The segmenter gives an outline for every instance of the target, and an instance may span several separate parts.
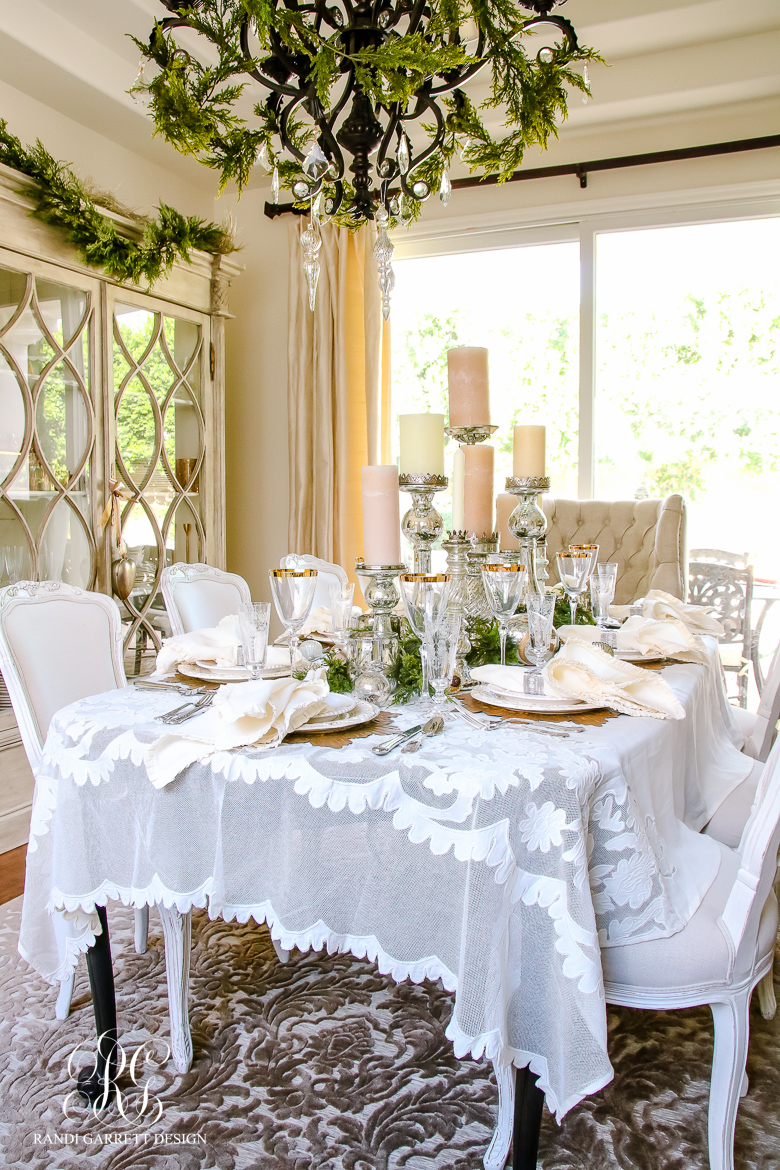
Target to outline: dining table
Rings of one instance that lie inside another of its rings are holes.
[[[398,980],[440,980],[454,999],[447,1034],[457,1056],[493,1061],[500,1095],[515,1095],[514,1167],[535,1166],[542,1101],[558,1119],[611,1080],[601,950],[674,934],[690,919],[718,873],[720,848],[701,831],[722,801],[752,770],[726,696],[715,638],[703,637],[708,661],[660,663],[660,673],[685,709],[682,720],[618,715],[607,710],[560,720],[566,738],[509,722],[502,708],[465,701],[490,719],[487,728],[471,726],[453,709],[442,730],[414,753],[378,755],[372,749],[388,737],[388,716],[334,738],[299,731],[271,750],[256,746],[213,753],[161,788],[150,783],[147,755],[162,733],[158,718],[180,702],[180,696],[129,686],[75,702],[53,716],[35,786],[19,951],[41,976],[54,984],[74,968],[80,953],[88,951],[98,1034],[117,1036],[106,909],[111,902],[160,908],[164,923],[187,922],[192,908],[205,908],[211,918],[266,923],[280,948],[352,953]],[[171,1027],[181,1072],[192,1055],[187,1016],[186,954],[188,930],[166,931],[166,948],[181,977],[171,983]],[[503,1167],[513,1136],[511,1123],[498,1128],[484,1158],[487,1170]],[[425,720],[422,703],[391,709],[392,728],[402,730]],[[64,910],[69,924],[66,946],[54,920]]]

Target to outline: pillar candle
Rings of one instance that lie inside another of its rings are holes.
[[[494,448],[489,445],[478,444],[464,448],[465,464],[465,493],[464,526],[467,532],[472,532],[480,536],[484,533],[491,533],[493,529],[494,465]]]
[[[518,477],[545,477],[545,459],[546,427],[537,425],[525,425],[514,427],[513,456],[513,476]]]
[[[460,531],[464,529],[465,481],[465,456],[463,447],[458,447],[453,456],[452,483],[452,531]]]
[[[363,527],[363,559],[367,565],[388,565],[401,563],[398,470],[396,464],[367,466],[361,467]]]
[[[458,347],[447,351],[449,399],[449,426],[454,427],[486,425],[490,423],[488,364],[488,349],[481,347]]]
[[[444,475],[444,414],[424,414],[399,415],[400,441],[400,474],[431,474]]]
[[[511,533],[508,522],[511,514],[515,509],[518,503],[517,496],[501,493],[496,498],[496,528],[500,534],[500,550],[516,550],[520,549],[520,543]]]

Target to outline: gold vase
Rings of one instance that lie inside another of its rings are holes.
[[[134,586],[136,577],[136,563],[125,555],[113,562],[112,569],[112,580],[114,592],[122,601],[126,601],[130,595]]]

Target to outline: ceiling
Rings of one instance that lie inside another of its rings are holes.
[[[573,94],[569,117],[544,162],[590,159],[637,150],[692,145],[777,131],[780,119],[780,0],[752,0],[737,7],[732,0],[568,0],[564,14],[573,21],[582,43],[597,47],[609,64],[591,68],[592,100],[583,105],[579,94]],[[155,0],[17,0],[0,0],[0,75],[5,82],[79,122],[199,185],[217,186],[215,176],[153,135],[147,113],[126,93],[138,72],[138,53],[127,33],[146,38],[154,16],[165,12]],[[476,82],[475,97],[484,83]]]

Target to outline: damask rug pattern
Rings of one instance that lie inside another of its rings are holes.
[[[0,909],[0,1165],[8,1167],[113,1170],[390,1170],[480,1170],[495,1116],[496,1089],[489,1065],[456,1059],[445,1034],[452,998],[437,985],[394,984],[369,963],[344,956],[294,952],[288,965],[278,963],[265,927],[210,922],[203,911],[194,914],[190,1004],[195,1057],[191,1071],[182,1078],[165,1066],[155,1075],[151,1090],[162,1104],[137,1116],[142,1094],[126,1077],[125,1117],[114,1107],[96,1117],[78,1104],[63,1115],[63,1103],[75,1085],[67,1071],[68,1057],[80,1042],[93,1045],[93,1017],[84,961],[79,964],[72,1012],[67,1022],[53,1020],[54,994],[16,954],[21,899]],[[545,1114],[540,1155],[542,1170],[707,1170],[706,1122],[712,1030],[709,1009],[664,1013],[609,1009],[610,1051],[616,1074],[611,1085],[573,1110],[560,1128]],[[121,1039],[129,1057],[145,1041],[161,1044],[168,1038],[166,985],[161,930],[152,911],[148,953],[137,957],[132,946],[132,911],[109,907]],[[737,1170],[768,1170],[780,1166],[780,1018],[765,1022],[754,1008],[748,1071],[751,1089],[741,1103],[737,1129]]]

